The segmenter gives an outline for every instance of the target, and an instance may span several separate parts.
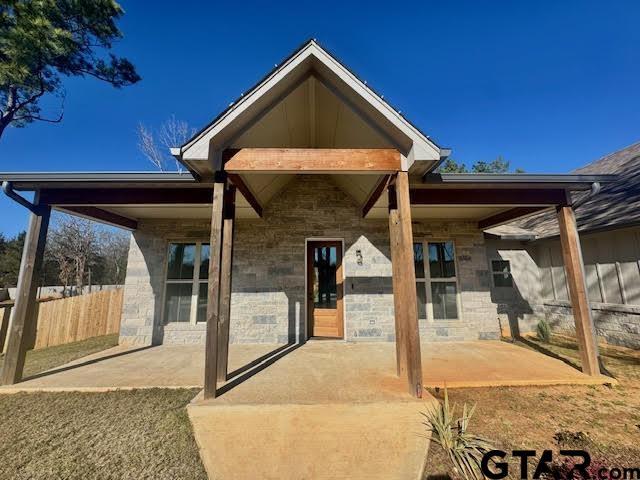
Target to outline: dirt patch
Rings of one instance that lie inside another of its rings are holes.
[[[533,449],[539,452],[544,449],[559,450],[558,433],[565,447],[583,445],[593,457],[602,458],[612,466],[637,466],[640,453],[640,351],[605,346],[601,348],[601,355],[606,366],[620,383],[614,386],[570,386],[449,389],[449,400],[458,404],[477,404],[476,414],[472,421],[470,430],[492,440],[495,446],[506,451],[517,449]],[[432,443],[427,461],[426,478],[441,475],[452,475],[448,458],[438,446]],[[555,336],[551,343],[544,346],[557,354],[579,363],[577,348],[572,340]],[[443,390],[430,390],[435,397],[442,399]],[[512,469],[513,477],[519,474]]]

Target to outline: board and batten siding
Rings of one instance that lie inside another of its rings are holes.
[[[601,232],[580,234],[588,295],[599,340],[612,344],[640,349],[640,227]],[[573,334],[575,330],[569,298],[559,239],[553,238],[528,244],[491,239],[487,241],[489,258],[503,258],[511,261],[514,283],[513,289],[492,287],[492,297],[505,317],[504,321],[517,322],[516,327],[523,333],[534,331],[537,323],[542,318],[546,319],[554,330],[560,333]]]

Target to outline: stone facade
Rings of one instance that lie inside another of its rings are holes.
[[[263,218],[256,220],[237,219],[233,264],[230,339],[231,343],[287,343],[307,338],[305,295],[305,252],[307,239],[330,239],[343,241],[345,339],[349,341],[394,341],[395,335],[388,220],[361,219],[359,207],[326,175],[302,175],[297,177],[265,208]],[[207,240],[209,232],[208,221],[155,220],[142,222],[132,237],[126,283],[120,342],[138,344],[165,343],[203,343],[205,330],[203,324],[161,324],[168,242],[184,240]],[[491,303],[485,246],[482,234],[473,223],[455,222],[416,222],[413,227],[415,239],[451,239],[455,241],[462,318],[443,322],[421,321],[421,338],[428,340],[455,340],[499,337],[499,330],[495,306]]]
[[[458,286],[460,294],[460,306],[459,319],[442,321],[421,320],[420,325],[421,339],[431,341],[490,339],[498,339],[500,335],[496,306],[492,303],[490,293],[490,278],[487,265],[486,252],[483,233],[477,228],[477,224],[472,222],[443,222],[429,221],[412,224],[415,241],[444,240],[454,240]]]

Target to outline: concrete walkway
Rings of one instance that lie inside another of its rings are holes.
[[[419,479],[428,447],[428,433],[422,424],[422,414],[435,400],[426,391],[424,400],[417,400],[409,396],[403,383],[395,374],[395,346],[384,344],[358,344],[330,341],[311,341],[301,347],[293,349],[267,368],[260,366],[246,372],[244,381],[235,385],[233,381],[219,387],[220,397],[204,402],[199,395],[188,409],[203,462],[211,479],[378,479],[382,480]]]

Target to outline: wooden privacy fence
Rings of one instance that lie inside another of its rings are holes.
[[[123,296],[123,288],[106,290],[95,293],[60,299],[38,301],[38,312],[37,329],[30,346],[35,349],[64,344],[87,339],[93,337],[115,333],[119,333]],[[2,319],[4,312],[0,312],[0,319]]]
[[[92,337],[110,334],[119,332],[123,295],[123,289],[117,289],[40,303],[34,349],[78,341]]]

